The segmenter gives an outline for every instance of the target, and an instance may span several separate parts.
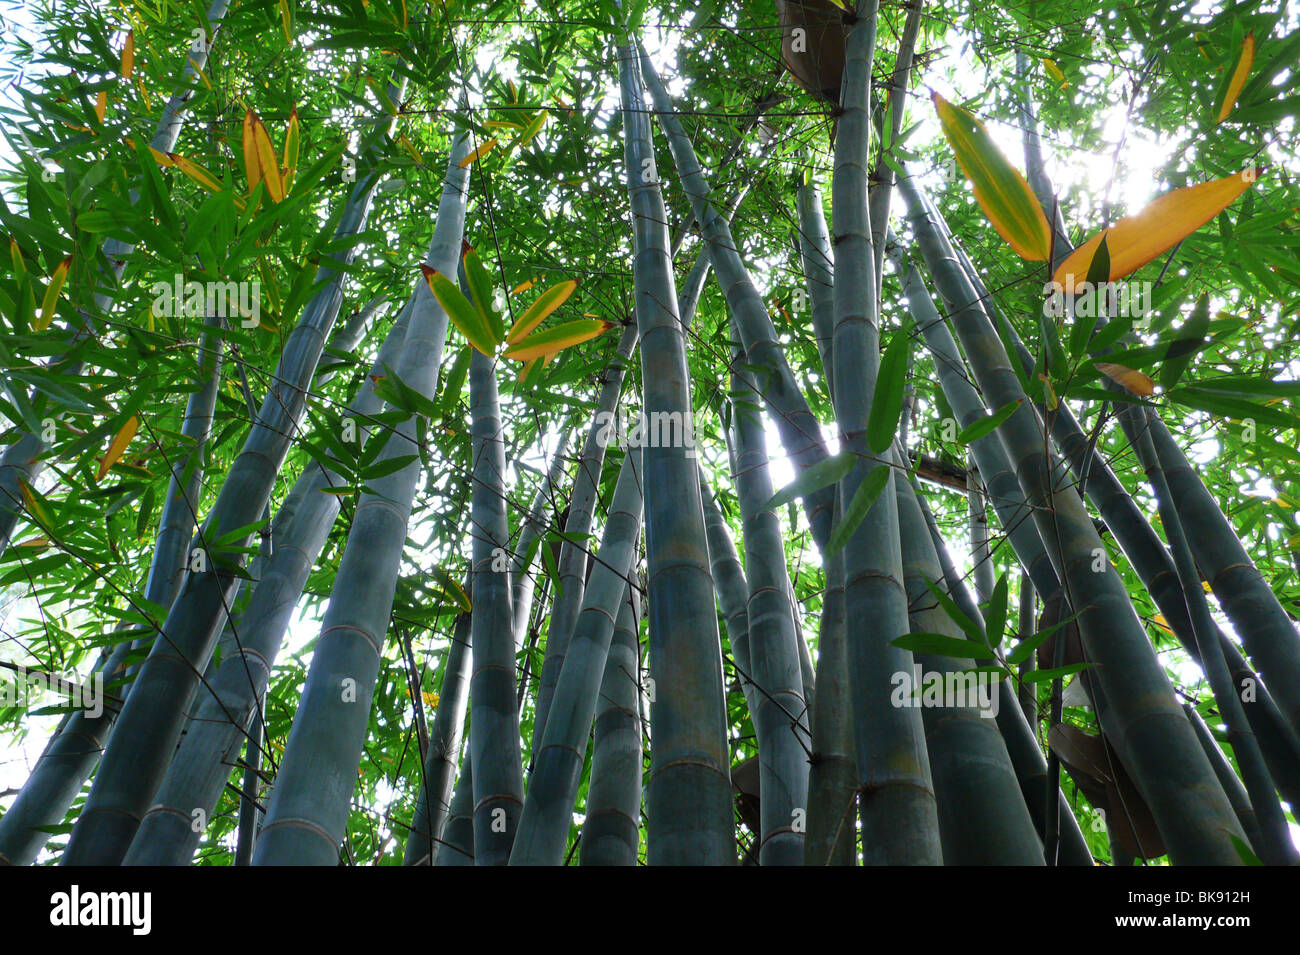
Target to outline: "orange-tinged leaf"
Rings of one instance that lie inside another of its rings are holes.
[[[567,323],[536,333],[506,349],[505,356],[516,360],[523,361],[551,356],[564,349],[596,337],[612,327],[612,323],[599,320],[588,320],[584,319]]]
[[[128,34],[122,51],[120,69],[121,75],[125,78],[129,79],[133,74],[135,54],[135,47],[134,32],[132,29]]]
[[[398,138],[399,145],[408,153],[416,164],[420,166],[424,165],[423,157],[405,135],[401,134]]]
[[[202,187],[211,192],[216,193],[221,191],[221,184],[206,169],[190,160],[176,153],[168,154],[172,164],[184,174]]]
[[[101,124],[105,121],[107,103],[107,90],[101,90],[98,94],[95,109],[95,113],[98,120]]]
[[[490,128],[500,128],[509,129],[517,131],[522,131],[524,126],[515,122],[500,120],[489,120],[484,122],[484,126]]]
[[[535,285],[534,280],[529,279],[523,282],[518,285],[511,290],[510,294],[514,295],[530,289]]]
[[[28,483],[19,478],[19,487],[25,508],[41,528],[48,530],[53,527],[53,518]]]
[[[45,548],[50,546],[50,540],[46,537],[35,537],[16,543],[15,547]]]
[[[577,280],[567,280],[553,286],[542,293],[516,320],[507,334],[505,339],[508,344],[517,344],[570,297],[577,286]]]
[[[549,115],[547,110],[542,109],[538,114],[528,125],[522,134],[518,144],[519,148],[525,147],[539,134],[546,124]]]
[[[66,256],[54,270],[44,295],[40,313],[37,317],[33,327],[35,331],[42,331],[49,327],[54,316],[59,296],[64,285],[72,262],[72,256]]]
[[[286,193],[294,176],[298,164],[300,144],[300,122],[295,106],[291,110],[286,129],[283,152],[284,188]]]
[[[1046,71],[1053,80],[1061,84],[1062,88],[1067,85],[1067,80],[1063,72],[1057,64],[1051,58],[1043,57],[1041,61]]]
[[[1051,232],[1042,208],[1022,174],[1007,159],[993,142],[984,125],[969,112],[950,103],[935,92],[932,97],[944,133],[962,170],[973,186],[975,198],[997,231],[1016,253],[1030,261],[1046,261],[1050,253]]]
[[[1255,53],[1255,41],[1252,29],[1244,39],[1238,60],[1217,115],[1216,123],[1222,123],[1231,112],[1249,76]]]
[[[277,203],[283,200],[285,194],[279,166],[269,134],[260,118],[254,112],[252,122],[254,151],[260,171],[262,181],[265,182],[267,192],[273,202]]]
[[[287,0],[278,0],[278,6],[283,30],[287,43],[292,44],[292,37],[290,28],[291,20],[291,15],[289,5]]]
[[[1086,281],[1089,266],[1104,234],[1106,238],[1110,261],[1109,282],[1125,277],[1166,251],[1211,220],[1256,181],[1260,171],[1253,167],[1232,176],[1175,190],[1156,199],[1136,214],[1122,219],[1110,228],[1094,236],[1077,248],[1058,268],[1053,278],[1066,294],[1074,294],[1077,284]]]
[[[132,415],[113,438],[104,457],[101,461],[96,480],[101,480],[120,459],[138,430],[140,423],[138,417]]]
[[[257,159],[254,131],[255,114],[250,107],[246,112],[242,122],[241,133],[241,140],[244,165],[250,193],[261,180],[261,169]]]
[[[458,164],[458,168],[465,168],[482,158],[497,144],[498,140],[494,137],[484,142],[468,155]]]
[[[149,145],[148,148],[153,157],[161,166],[168,167],[173,167],[176,165],[169,155]]]
[[[1154,392],[1155,383],[1151,378],[1143,373],[1119,364],[1111,363],[1097,363],[1095,367],[1113,381],[1123,387],[1131,393],[1138,396],[1151,396]]]

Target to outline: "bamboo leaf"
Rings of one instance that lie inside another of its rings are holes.
[[[836,553],[844,547],[889,482],[891,469],[885,465],[879,465],[862,481],[845,511],[832,533],[824,555],[830,556]]]
[[[1094,307],[1088,310],[1088,315],[1081,317],[1076,312],[1070,338],[1070,353],[1076,359],[1082,358],[1086,352],[1098,319],[1100,308]],[[1110,259],[1107,241],[1104,234],[1089,266],[1087,281],[1091,289],[1099,297],[1107,285],[1110,267]]]
[[[518,343],[567,300],[577,287],[578,281],[571,279],[554,285],[539,295],[515,321],[505,337],[506,342],[511,345]],[[524,290],[525,286],[531,282],[517,287],[515,291]]]
[[[1135,395],[1145,397],[1154,393],[1154,381],[1148,376],[1143,373],[1119,364],[1111,363],[1097,363],[1096,367],[1111,380],[1120,385]]]
[[[1251,167],[1237,174],[1220,179],[1174,190],[1153,201],[1133,216],[1126,217],[1081,245],[1059,266],[1052,279],[1068,294],[1074,294],[1078,283],[1083,279],[1104,236],[1107,242],[1110,262],[1109,282],[1125,277],[1166,251],[1214,218],[1257,180],[1260,169]]]
[[[1208,293],[1203,293],[1198,300],[1188,320],[1179,331],[1178,335],[1169,346],[1160,370],[1160,382],[1165,391],[1172,389],[1184,373],[1196,354],[1206,342],[1210,322]]]
[[[454,283],[436,270],[422,264],[421,269],[432,293],[447,314],[450,321],[465,336],[472,346],[489,357],[494,354],[497,344],[485,319]]]
[[[1039,683],[1065,677],[1082,671],[1092,666],[1091,662],[1080,662],[1060,667],[1032,671],[1022,677],[1023,681],[1029,683]]]
[[[261,168],[257,158],[256,139],[254,133],[254,124],[257,118],[252,110],[248,108],[243,119],[241,129],[241,137],[244,166],[250,194],[261,180]]]
[[[126,79],[130,79],[133,73],[135,56],[135,47],[134,30],[128,32],[121,56],[120,71],[121,75]]]
[[[95,109],[95,114],[98,121],[102,124],[105,120],[107,104],[107,90],[101,90],[98,94]]]
[[[120,459],[138,430],[140,423],[139,418],[133,414],[123,425],[112,439],[98,469],[96,480],[102,480],[108,472]]]
[[[54,520],[52,515],[47,507],[43,496],[26,482],[19,479],[19,489],[26,509],[42,530],[53,539]]]
[[[1001,423],[1009,418],[1019,407],[1022,402],[1018,399],[999,409],[994,413],[980,417],[961,430],[956,437],[957,444],[968,445],[993,432]]]
[[[905,325],[894,333],[881,359],[867,430],[867,444],[875,454],[881,454],[890,447],[897,432],[904,399],[910,340],[908,329]]]
[[[70,269],[72,260],[72,256],[66,256],[54,270],[44,294],[40,312],[33,326],[35,331],[42,331],[49,327],[53,319],[57,306],[58,300]]]
[[[533,334],[506,349],[505,356],[521,361],[552,356],[564,349],[596,337],[612,327],[612,323],[601,320],[584,319],[562,324]]]
[[[524,129],[520,137],[518,144],[518,148],[524,148],[539,134],[546,124],[549,115],[547,110],[542,109],[534,119]]]
[[[947,593],[937,583],[926,580],[926,585],[933,597],[934,596],[951,620],[973,641],[981,644],[985,640],[984,631],[980,625],[964,613]]]
[[[983,124],[967,111],[953,105],[935,92],[932,97],[943,131],[951,146],[958,164],[974,188],[975,198],[997,231],[1016,253],[1030,261],[1046,261],[1050,253],[1051,232],[1042,209],[1024,177],[1007,159],[993,142]]]
[[[483,157],[497,144],[498,140],[494,137],[487,140],[481,144],[462,160],[458,163],[458,168],[466,168]]]
[[[1222,123],[1230,114],[1249,76],[1255,55],[1255,39],[1253,30],[1248,33],[1243,42],[1237,62],[1216,117],[1216,123]]]
[[[492,306],[492,282],[480,257],[472,247],[465,243],[462,250],[466,278],[471,294],[471,300],[491,330],[493,341],[500,341],[502,337],[502,323]]]
[[[980,659],[988,655],[988,648],[981,643],[932,632],[913,632],[892,640],[891,645],[914,652],[961,659]]]
[[[986,622],[985,635],[990,647],[996,647],[1000,645],[1003,638],[1007,616],[1008,590],[1006,574],[1002,573],[996,582],[986,612]]]
[[[853,453],[845,451],[828,458],[809,467],[796,476],[795,480],[780,490],[767,502],[763,505],[762,510],[774,509],[837,483],[851,471],[857,458]]]
[[[300,148],[300,120],[295,106],[291,110],[286,129],[283,152],[284,188],[287,192],[294,177],[298,164]]]
[[[210,192],[216,193],[221,191],[221,184],[204,167],[176,153],[169,153],[168,157],[172,165],[193,181]]]
[[[254,113],[252,119],[252,128],[254,152],[259,169],[261,179],[266,185],[267,192],[273,202],[278,203],[283,200],[285,194],[279,166],[269,134],[261,119]]]

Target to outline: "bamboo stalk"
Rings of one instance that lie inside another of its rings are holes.
[[[597,558],[590,577],[553,700],[552,715],[534,760],[535,766],[510,859],[512,865],[558,865],[563,863],[575,802],[583,770],[587,739],[590,735],[620,603],[624,601],[635,559],[642,515],[641,449],[627,450],[609,508]]]
[[[505,491],[505,451],[496,380],[496,361],[476,350],[471,354],[470,379],[474,472],[471,512],[473,561],[473,606],[471,638],[474,653],[470,690],[471,717],[469,739],[471,758],[477,770],[473,775],[475,865],[505,865],[509,859],[518,824],[524,797],[516,685],[515,647],[509,575],[496,570],[497,556],[508,542],[509,530]]]
[[[688,194],[718,280],[750,361],[764,371],[763,399],[769,407],[786,452],[797,470],[802,470],[828,457],[819,426],[796,382],[766,308],[741,259],[725,215],[712,205],[711,193],[689,139],[675,115],[671,100],[645,51],[639,55],[643,77],[651,93],[656,111],[669,144],[681,185]],[[828,487],[809,495],[804,502],[814,537],[822,547],[829,538],[833,489]]]
[[[600,685],[595,723],[590,776],[579,853],[580,865],[633,866],[638,863],[643,757],[639,702],[641,694],[638,626],[640,601],[636,587],[629,585],[620,605]]]
[[[748,592],[747,609],[750,674],[761,689],[752,715],[759,747],[761,829],[759,857],[760,865],[802,865],[808,805],[808,759],[806,747],[810,737],[798,643],[802,642],[794,627],[794,609],[779,518],[766,504],[773,496],[762,417],[751,396],[758,392],[756,383],[744,369],[744,355],[732,357],[732,429],[734,445],[733,474],[742,513]]]
[[[648,579],[653,599],[649,611],[650,663],[654,692],[651,704],[652,767],[647,797],[648,861],[652,864],[735,864],[735,848],[721,657],[694,449],[685,447],[684,435],[678,446],[645,448],[646,524]],[[618,49],[625,141],[626,173],[634,220],[634,277],[637,324],[640,330],[645,414],[670,416],[683,429],[694,429],[683,328],[677,310],[666,233],[666,215],[658,181],[642,175],[655,165],[648,118],[639,83],[636,48],[627,44]],[[707,233],[718,216],[702,217]]]
[[[892,705],[891,675],[912,672],[912,654],[892,644],[909,629],[893,471],[889,471],[881,493],[844,548],[847,673],[852,699],[865,860],[870,864],[940,864],[942,860],[938,821],[921,713]],[[863,0],[847,39],[833,182],[835,280],[834,287],[835,410],[843,448],[857,457],[853,469],[839,484],[841,514],[846,512],[858,488],[876,468],[889,466],[873,456],[865,438],[879,366],[879,304],[875,292],[871,224],[868,218],[866,157],[870,119],[869,94],[877,24],[877,3]]]

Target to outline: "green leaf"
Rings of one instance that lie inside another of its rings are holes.
[[[981,643],[932,632],[913,632],[895,639],[890,644],[909,651],[962,659],[980,659],[988,655],[988,648]]]
[[[907,325],[893,334],[882,358],[876,383],[867,432],[867,444],[875,454],[882,454],[890,447],[897,432],[903,404],[909,353],[910,337]]]
[[[492,307],[492,286],[491,279],[481,259],[475,250],[467,246],[463,258],[466,277],[471,294],[472,301],[491,329],[493,341],[501,342],[503,335],[502,320]]]
[[[487,320],[452,281],[437,271],[424,266],[424,275],[432,293],[447,314],[450,322],[463,334],[473,347],[488,356],[494,355],[498,343]]]
[[[762,510],[775,509],[785,504],[814,493],[828,486],[836,484],[851,471],[857,458],[851,452],[842,452],[807,468],[763,505]]]
[[[1210,322],[1209,315],[1209,294],[1204,292],[1198,300],[1189,319],[1179,331],[1178,336],[1169,346],[1160,370],[1160,382],[1163,389],[1168,392],[1176,385],[1195,355],[1205,344]]]
[[[889,482],[891,471],[887,465],[880,464],[862,481],[845,511],[832,533],[824,556],[830,556],[836,553],[846,545],[881,493]]]
[[[1004,572],[996,581],[986,612],[986,622],[985,635],[990,647],[996,647],[1001,644],[1004,633],[1007,616],[1008,592],[1007,577]]]
[[[1024,682],[1036,683],[1054,680],[1058,678],[1063,678],[1091,667],[1093,664],[1089,662],[1081,662],[1057,668],[1052,668],[1032,671],[1023,677]]]
[[[1106,238],[1104,234],[1088,268],[1087,281],[1092,291],[1094,307],[1087,309],[1089,315],[1081,317],[1076,313],[1070,336],[1070,355],[1077,360],[1082,359],[1085,355],[1098,319],[1098,314],[1108,281],[1110,268],[1110,261]]]
[[[1008,419],[1021,406],[1022,400],[1017,399],[994,412],[976,419],[958,433],[956,440],[960,445],[969,445],[991,433],[1004,421]]]

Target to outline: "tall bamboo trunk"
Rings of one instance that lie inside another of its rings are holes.
[[[640,332],[645,413],[676,422],[682,438],[676,445],[645,448],[646,540],[649,588],[650,667],[654,693],[651,704],[652,768],[647,798],[648,858],[651,864],[734,864],[735,850],[721,657],[693,440],[693,420],[684,331],[677,312],[666,232],[666,213],[657,178],[645,174],[654,168],[654,155],[634,47],[623,44],[618,51],[625,140],[626,174],[634,220],[634,259],[635,311]],[[692,434],[691,447],[685,447],[686,433]]]

